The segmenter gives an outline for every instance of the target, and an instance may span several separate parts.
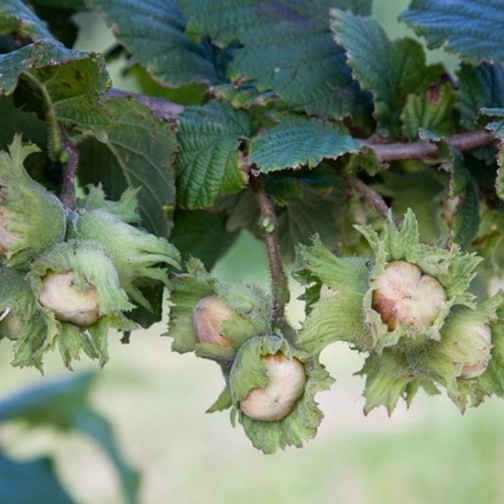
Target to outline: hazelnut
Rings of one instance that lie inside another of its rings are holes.
[[[479,324],[474,326],[472,329],[473,336],[478,340],[478,351],[480,352],[481,360],[474,364],[468,364],[462,367],[459,377],[467,379],[474,378],[484,373],[488,365],[490,359],[491,343],[491,329],[486,325]]]
[[[400,322],[412,329],[419,329],[423,326],[428,326],[432,325],[440,313],[447,305],[446,293],[442,285],[433,277],[422,272],[416,265],[403,261],[394,261],[387,266],[384,273],[374,281],[374,288],[372,302],[373,309],[380,313],[383,323],[388,326],[389,331],[393,331],[397,327],[397,323]]]
[[[303,394],[306,382],[306,376],[303,364],[296,358],[287,358],[281,353],[261,357],[262,362],[266,365],[266,373],[269,383],[263,388],[253,388],[239,404],[241,411],[247,416],[255,420],[264,421],[280,421],[290,414],[295,404]]]
[[[199,343],[211,343],[224,348],[230,347],[231,343],[222,333],[220,327],[223,322],[231,318],[233,311],[225,302],[216,295],[212,295],[201,299],[194,308],[193,313],[193,327],[198,339]]]
[[[59,273],[50,272],[43,278],[39,298],[40,303],[54,312],[56,319],[73,323],[79,326],[89,326],[96,322],[100,316],[96,288],[89,283],[83,288],[77,288],[73,282],[75,273],[71,272],[57,274]]]

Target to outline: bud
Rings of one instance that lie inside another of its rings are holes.
[[[193,328],[200,343],[211,343],[224,348],[231,346],[231,342],[225,337],[221,331],[221,324],[232,317],[233,311],[227,304],[216,295],[204,297],[198,302],[193,311]]]
[[[100,189],[90,187],[89,197],[79,203],[78,218],[71,233],[72,237],[81,240],[92,240],[101,244],[107,250],[118,272],[120,284],[131,298],[136,302],[149,309],[150,305],[137,286],[149,279],[156,280],[166,284],[168,280],[166,266],[179,267],[179,254],[175,247],[164,238],[155,236],[128,223],[135,219],[137,202],[134,191],[126,191],[118,202],[105,201]],[[97,208],[101,193],[102,208]]]
[[[132,309],[133,305],[128,302],[126,294],[119,284],[117,272],[112,261],[107,253],[98,243],[87,241],[71,241],[57,244],[32,264],[29,276],[40,304],[53,313],[56,320],[67,322],[83,327],[92,326],[102,315],[113,315]]]
[[[410,328],[417,330],[424,326],[431,326],[447,305],[446,293],[442,286],[434,277],[424,274],[416,265],[403,261],[394,261],[386,266],[385,271],[373,281],[372,308],[380,313],[383,323],[387,325],[389,331],[395,330],[399,321]]]
[[[261,357],[261,361],[265,365],[268,382],[265,387],[251,389],[245,398],[239,404],[240,410],[249,417],[255,420],[271,422],[281,420],[290,414],[295,404],[303,394],[306,382],[306,375],[302,363],[296,358],[288,358],[280,353]]]
[[[9,149],[9,153],[0,151],[0,253],[5,255],[7,266],[21,267],[36,257],[51,245],[64,239],[66,227],[66,220],[65,211],[58,198],[32,179],[25,170],[23,164],[28,155],[40,150],[33,144],[22,144],[20,135],[16,135]]]

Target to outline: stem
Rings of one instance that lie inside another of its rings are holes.
[[[78,151],[74,144],[69,140],[65,133],[61,132],[61,139],[68,159],[64,165],[63,172],[63,181],[60,199],[65,207],[72,209],[76,209],[76,197],[75,182],[77,169],[79,161],[79,156]]]
[[[439,149],[437,144],[422,141],[409,143],[393,143],[387,144],[364,140],[359,140],[360,145],[371,148],[376,154],[379,159],[384,162],[414,159],[422,159],[430,157],[436,157],[439,153]],[[487,146],[493,143],[495,139],[492,135],[484,130],[476,130],[467,133],[457,134],[451,136],[444,139],[447,143],[461,151],[466,151],[481,147]]]
[[[49,124],[49,150],[53,159],[58,159],[60,156],[62,148],[62,141],[60,134],[56,111],[51,97],[43,83],[40,81],[33,75],[27,72],[23,72],[22,76],[31,81],[41,92],[46,108],[46,118]]]
[[[61,161],[64,164],[62,190],[60,198],[64,206],[71,209],[75,209],[76,205],[75,180],[76,176],[76,172],[79,160],[78,152],[76,148],[68,138],[59,125],[54,104],[51,97],[43,83],[33,75],[27,72],[23,72],[22,75],[34,84],[41,92],[46,108],[46,118],[49,125],[49,152],[53,160]]]
[[[285,273],[281,257],[278,236],[278,222],[274,207],[266,192],[264,181],[260,176],[256,177],[252,176],[250,180],[250,184],[254,192],[260,211],[260,227],[263,240],[265,244],[271,276],[272,284],[273,306],[273,321],[276,326],[281,327],[285,326],[285,305],[288,303],[290,296],[288,285],[288,279]]]
[[[383,219],[388,219],[390,213],[392,220],[397,224],[398,222],[392,214],[390,209],[381,195],[358,178],[352,178],[350,181],[351,186],[361,195],[364,202],[374,209]]]

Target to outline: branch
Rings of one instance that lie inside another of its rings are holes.
[[[378,158],[383,162],[413,159],[421,159],[438,156],[439,152],[438,146],[434,143],[423,141],[404,143],[385,143],[374,140],[364,139],[358,139],[361,146],[370,148],[375,151]],[[172,119],[184,110],[183,106],[168,101],[160,97],[143,95],[135,93],[122,91],[115,89],[110,89],[105,95],[105,97],[123,97],[134,99],[148,107],[154,115],[161,119]],[[495,141],[494,137],[489,133],[484,130],[476,130],[470,132],[453,135],[444,139],[447,143],[461,151],[466,151],[490,145]]]
[[[430,157],[436,157],[439,153],[439,149],[437,144],[422,141],[409,143],[392,143],[388,144],[375,142],[367,140],[359,140],[360,145],[371,148],[376,154],[379,160],[384,162],[414,159],[422,159]],[[461,151],[466,151],[481,147],[487,146],[493,143],[495,139],[492,135],[484,130],[476,130],[467,133],[457,134],[451,136],[444,139],[447,143]]]
[[[285,273],[281,257],[278,236],[278,222],[274,207],[266,192],[263,179],[259,176],[258,177],[252,176],[250,179],[250,184],[254,192],[260,211],[260,219],[259,223],[263,241],[265,243],[272,283],[273,307],[273,318],[274,324],[280,327],[285,326],[285,306],[288,302],[290,297],[288,285],[288,279]]]
[[[163,120],[172,119],[184,110],[184,106],[170,102],[160,97],[143,95],[131,92],[127,92],[112,88],[104,95],[107,98],[122,98],[133,99],[149,108],[156,117]]]

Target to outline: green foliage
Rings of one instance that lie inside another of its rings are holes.
[[[324,159],[335,159],[346,153],[359,151],[359,145],[352,137],[327,123],[292,117],[284,120],[264,134],[253,138],[250,145],[250,160],[264,173],[290,168],[295,169],[305,165],[313,169]]]
[[[331,343],[341,340],[365,355],[365,413],[382,405],[391,413],[402,397],[409,405],[420,388],[431,394],[444,390],[461,411],[503,391],[502,297],[494,287],[502,279],[504,227],[504,57],[501,32],[504,7],[494,0],[414,0],[400,18],[426,39],[428,47],[441,47],[459,56],[459,66],[454,75],[441,63],[429,65],[424,44],[407,37],[393,41],[372,16],[371,0],[166,0],[50,0],[5,0],[0,7],[0,245],[0,336],[12,340],[15,366],[33,365],[41,370],[44,353],[58,346],[67,367],[83,352],[103,365],[108,360],[107,334],[110,327],[128,332],[161,320],[166,306],[173,350],[217,361],[224,375],[224,390],[208,411],[231,409],[231,421],[241,423],[252,444],[267,453],[313,438],[322,417],[314,396],[333,383],[317,357]],[[244,228],[265,242],[272,281],[271,294],[253,285],[220,283],[211,272]],[[98,54],[73,49],[78,32],[71,15],[84,8],[99,14],[115,36],[115,44]],[[281,416],[274,412],[282,398],[267,362],[288,360],[303,377]],[[284,313],[289,291],[285,266],[295,258],[295,276],[303,285],[306,316],[295,330]],[[123,71],[145,96],[113,91],[106,66],[119,55]],[[108,427],[82,407],[79,411],[91,423],[77,426],[96,438],[106,438]],[[266,397],[259,416],[243,405],[256,394]],[[66,428],[78,423],[72,415],[51,420]],[[122,466],[108,440],[104,442],[113,460]],[[49,470],[47,482],[64,498]],[[40,460],[18,472],[43,466]],[[279,393],[271,402],[270,386]]]
[[[431,47],[440,47],[444,42],[446,50],[460,55],[466,60],[475,64],[485,61],[504,62],[504,50],[501,37],[501,25],[504,15],[504,7],[501,2],[493,0],[476,0],[469,2],[462,0],[456,0],[448,2],[441,0],[413,0],[409,9],[401,14],[401,18],[414,27],[417,32],[425,37]]]

